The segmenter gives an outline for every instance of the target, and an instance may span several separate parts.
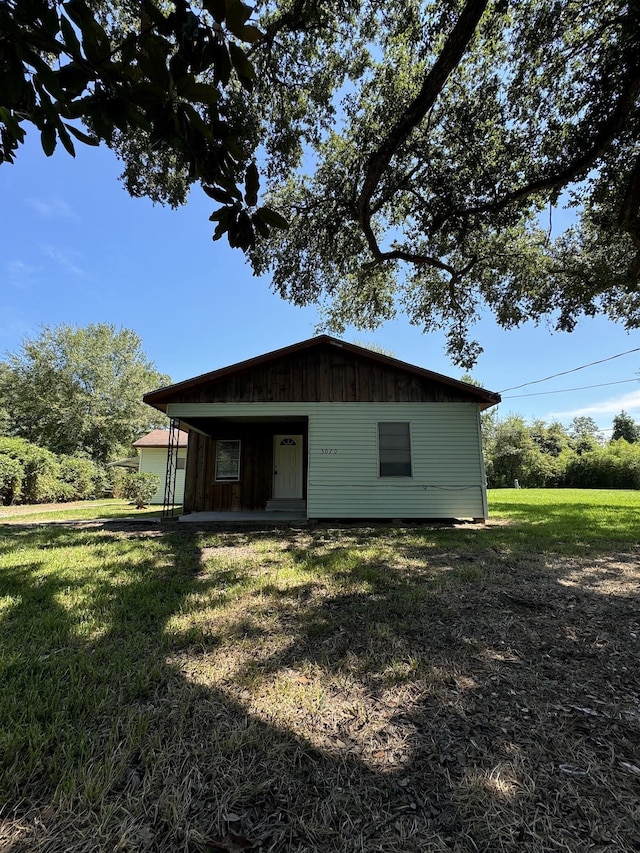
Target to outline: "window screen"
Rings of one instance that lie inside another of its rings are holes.
[[[239,480],[240,461],[240,440],[218,440],[216,443],[215,476],[216,481],[235,481]]]
[[[379,440],[379,477],[407,477],[412,476],[410,434],[410,426],[408,422],[382,422],[378,424]]]

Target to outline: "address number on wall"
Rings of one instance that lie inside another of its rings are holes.
[[[328,455],[332,454],[334,455],[338,453],[337,448],[322,448],[321,450],[321,454],[324,455]]]

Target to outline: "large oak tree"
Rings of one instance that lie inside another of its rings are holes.
[[[505,328],[546,317],[559,329],[571,330],[580,316],[604,313],[632,328],[640,326],[640,115],[640,7],[637,0],[389,0],[385,5],[365,0],[258,0],[253,11],[239,0],[180,0],[166,6],[149,0],[92,0],[96,18],[87,15],[83,0],[7,0],[0,15],[0,29],[13,34],[0,42],[14,100],[0,99],[6,159],[14,156],[26,120],[37,123],[47,149],[59,138],[67,147],[75,118],[85,122],[95,138],[105,139],[125,160],[125,179],[131,192],[178,204],[196,179],[221,206],[213,213],[214,235],[248,251],[256,273],[272,272],[275,291],[298,304],[322,303],[326,324],[336,332],[349,322],[367,330],[399,310],[426,330],[447,329],[450,353],[460,364],[470,365],[480,350],[468,333],[475,317],[487,308]],[[561,205],[571,206],[573,227],[559,234],[551,227]],[[50,10],[34,32],[27,11],[37,6]],[[261,205],[258,166],[268,195]]]

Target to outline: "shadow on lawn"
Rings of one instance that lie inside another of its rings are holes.
[[[256,571],[244,552],[258,542],[263,556],[270,545],[264,534],[229,535],[225,540],[242,543],[234,565],[216,562],[223,533],[209,539],[190,532],[144,534],[112,526],[103,530],[37,530],[10,534],[19,544],[58,549],[70,562],[81,547],[104,557],[92,583],[37,564],[20,564],[1,578],[12,603],[0,626],[3,653],[8,664],[3,676],[7,717],[19,723],[3,734],[3,851],[188,851],[258,849],[278,851],[458,851],[635,850],[633,789],[639,731],[637,653],[637,614],[632,594],[621,591],[603,603],[594,574],[586,587],[575,578],[576,561],[524,566],[525,550],[511,537],[512,552],[505,557],[505,530],[471,531],[465,546],[455,550],[456,531],[396,531],[392,550],[364,556],[363,549],[390,535],[381,530],[278,534],[278,544],[310,580],[287,590],[270,572],[257,591],[241,581]],[[239,584],[240,615],[235,621],[219,622],[212,616],[189,632],[171,631],[171,618],[197,606],[197,596],[224,598],[230,584]],[[213,669],[219,650],[231,659],[227,672]],[[121,540],[118,560],[109,556],[115,536]],[[79,596],[71,610],[61,604],[61,594],[72,597]]]

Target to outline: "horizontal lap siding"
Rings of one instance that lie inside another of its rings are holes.
[[[155,504],[163,504],[164,500],[165,481],[166,477],[167,450],[163,448],[141,448],[140,455],[139,471],[142,473],[152,473],[160,476],[160,484],[150,503]],[[184,497],[185,477],[185,469],[176,471],[175,502],[182,505]],[[186,450],[179,450],[179,458],[186,458]]]
[[[169,416],[198,417],[272,417],[282,415],[307,415],[309,419],[308,457],[307,514],[311,517],[447,518],[452,517],[481,517],[485,516],[484,485],[477,406],[472,403],[297,403],[174,404],[169,407]],[[377,422],[386,421],[410,421],[412,445],[412,478],[378,478]],[[336,452],[322,453],[322,449]]]
[[[477,409],[475,405],[462,403],[431,404],[361,404],[320,408],[310,420],[309,455],[308,516],[313,517],[418,517],[483,517],[483,474],[479,448]],[[378,473],[377,425],[380,421],[407,421],[411,424],[412,478],[380,478]]]

